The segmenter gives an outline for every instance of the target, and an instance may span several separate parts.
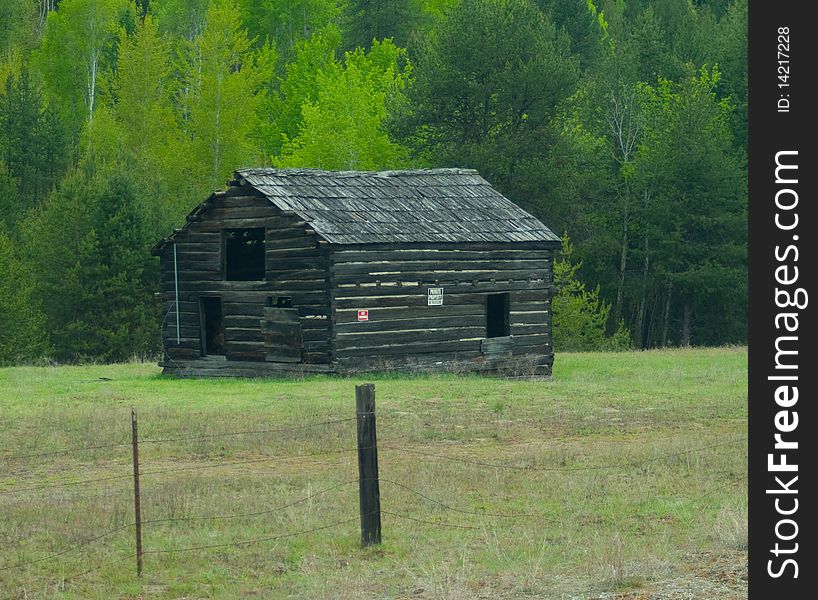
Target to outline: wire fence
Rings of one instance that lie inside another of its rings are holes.
[[[132,442],[80,445],[47,451],[0,455],[0,465],[64,455],[81,456],[91,450],[133,449],[133,463],[124,461],[124,451],[118,463],[108,459],[107,464],[119,472],[99,477],[57,480],[31,485],[30,477],[10,484],[9,478],[30,473],[30,467],[14,471],[3,468],[4,479],[0,478],[0,499],[22,498],[31,503],[31,495],[59,488],[81,487],[86,494],[91,486],[133,481],[134,502],[135,518],[44,555],[0,566],[0,574],[26,570],[37,565],[58,563],[65,558],[106,542],[126,531],[137,538],[135,551],[111,550],[117,556],[113,563],[108,555],[105,561],[63,578],[63,582],[74,581],[93,572],[128,561],[138,560],[141,575],[142,557],[228,548],[238,548],[277,541],[332,529],[360,521],[363,541],[367,539],[365,528],[377,516],[377,533],[376,542],[380,542],[380,520],[382,514],[412,523],[458,530],[479,530],[480,526],[447,520],[427,518],[380,506],[380,484],[385,485],[443,510],[446,514],[471,516],[498,522],[511,519],[527,519],[545,523],[560,523],[559,516],[536,512],[501,512],[460,506],[448,499],[436,498],[426,490],[420,490],[391,477],[381,477],[377,470],[377,450],[437,461],[469,465],[476,468],[517,472],[551,472],[572,473],[634,468],[734,445],[746,444],[746,437],[741,436],[643,458],[598,464],[548,465],[493,462],[462,454],[443,454],[405,445],[377,444],[375,433],[374,387],[372,387],[372,410],[358,408],[354,417],[300,423],[292,426],[203,433],[187,433],[169,437],[137,438],[135,423]],[[263,509],[221,513],[141,518],[139,478],[205,470],[358,453],[358,478],[347,478],[287,502],[273,505]],[[289,509],[327,497],[331,493],[354,485],[359,487],[360,509],[356,515],[293,531],[281,531],[246,539],[186,546],[142,547],[141,528],[185,523],[226,521],[282,514]],[[297,431],[325,429],[357,421],[358,444],[306,452],[274,454],[245,459],[222,459],[217,462],[142,470],[137,459],[139,446],[250,436],[286,434]],[[374,457],[374,471],[368,471],[366,463]],[[376,498],[364,497],[374,492]]]

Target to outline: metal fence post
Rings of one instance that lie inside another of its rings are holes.
[[[138,435],[137,414],[135,408],[132,408],[132,438],[133,460],[134,494],[135,527],[136,545],[137,571],[138,576],[141,577],[143,568],[142,545],[141,517],[140,494],[139,471],[138,440]]]

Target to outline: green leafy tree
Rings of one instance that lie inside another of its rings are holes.
[[[644,197],[644,258],[652,267],[645,270],[639,310],[644,313],[654,275],[655,283],[666,288],[666,315],[679,314],[678,340],[681,345],[746,340],[747,240],[747,192],[744,165],[733,144],[729,124],[731,109],[728,101],[718,99],[715,92],[720,72],[714,67],[690,75],[678,85],[662,79],[656,87],[645,88],[650,95],[652,122],[648,136],[637,158],[637,167]],[[637,333],[648,335],[646,318],[639,317]]]
[[[263,147],[268,156],[280,155],[285,142],[293,139],[298,135],[303,123],[302,107],[306,104],[316,102],[321,88],[320,81],[331,77],[337,69],[337,55],[340,51],[341,35],[337,27],[331,25],[296,44],[294,59],[285,66],[283,79],[279,80],[278,89],[262,106],[263,121],[261,127]]]
[[[219,0],[208,9],[206,25],[202,33],[189,44],[186,59],[185,86],[189,93],[185,101],[186,126],[190,141],[190,169],[195,178],[212,189],[220,187],[233,169],[263,162],[255,136],[259,112],[265,96],[266,85],[272,75],[274,52],[269,46],[257,51],[241,25],[238,7],[230,0]]]
[[[43,41],[37,53],[37,63],[50,93],[56,100],[58,106],[76,141],[86,123],[90,126],[93,122],[101,75],[107,69],[113,66],[115,45],[117,41],[117,32],[121,22],[128,19],[128,14],[132,7],[128,0],[62,0],[58,10],[49,13]]]
[[[177,126],[170,95],[171,84],[170,44],[166,36],[160,34],[156,20],[149,14],[142,20],[138,21],[134,30],[130,35],[121,29],[116,75],[111,84],[114,97],[113,113],[122,133],[128,169],[137,184],[151,232],[157,236],[164,234],[167,223],[177,221],[189,210],[190,195],[180,188],[176,160],[183,151],[182,133]]]
[[[344,64],[334,63],[333,67],[324,71],[318,82],[319,91],[315,101],[306,101],[302,106],[303,123],[297,136],[285,144],[283,154],[276,162],[283,166],[300,166],[347,170],[355,169],[374,170],[400,167],[406,162],[406,151],[390,139],[383,126],[390,104],[395,103],[411,79],[411,68],[405,57],[405,52],[387,40],[383,42],[374,41],[368,54],[359,48],[354,52],[346,54]]]

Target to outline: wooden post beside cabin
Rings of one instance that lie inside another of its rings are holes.
[[[265,376],[295,371],[348,373],[361,371],[430,369],[550,375],[553,356],[551,341],[551,299],[553,292],[553,257],[561,241],[548,227],[501,195],[473,170],[455,169],[373,172],[335,172],[301,169],[246,169],[237,171],[226,190],[215,192],[187,216],[187,222],[153,248],[160,258],[162,276],[164,371],[179,376]]]

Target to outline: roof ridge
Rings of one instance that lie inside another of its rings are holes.
[[[371,171],[346,170],[338,171],[310,168],[291,168],[258,167],[237,169],[235,173],[241,176],[248,175],[299,176],[297,175],[314,176],[353,177],[360,176],[393,177],[420,175],[479,175],[478,171],[474,169],[451,167],[441,167],[437,168]]]

